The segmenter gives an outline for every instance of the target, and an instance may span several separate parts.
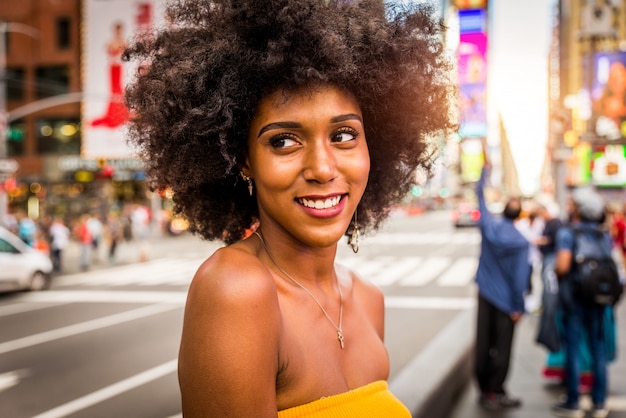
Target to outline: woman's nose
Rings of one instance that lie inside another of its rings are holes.
[[[337,175],[337,163],[335,151],[331,145],[326,141],[322,141],[325,143],[317,143],[309,147],[305,154],[304,169],[303,175],[306,180],[311,181],[315,181],[320,183],[324,183],[333,180]]]

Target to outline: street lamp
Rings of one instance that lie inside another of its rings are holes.
[[[8,212],[8,198],[3,183],[8,175],[13,174],[17,169],[17,163],[13,160],[7,160],[7,153],[6,132],[8,127],[8,123],[6,91],[6,58],[6,41],[8,32],[17,32],[25,34],[34,38],[38,38],[39,33],[36,29],[24,24],[13,22],[7,22],[1,21],[0,24],[0,225],[6,225]]]

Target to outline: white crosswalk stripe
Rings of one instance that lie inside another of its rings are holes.
[[[116,286],[139,285],[147,286],[162,285],[182,285],[189,284],[193,276],[203,260],[201,259],[188,259],[162,258],[143,263],[121,266],[114,268],[81,273],[62,277],[55,281],[55,285],[67,286],[71,285],[75,286],[79,285],[100,286]]]
[[[415,270],[407,276],[400,279],[400,284],[403,286],[422,286],[427,284],[436,278],[440,274],[441,274],[451,261],[448,257],[436,257],[429,257],[424,260],[419,269]]]
[[[437,284],[444,287],[461,286],[467,285],[474,277],[477,268],[478,262],[477,258],[473,257],[465,257],[455,260],[454,262],[437,280]]]

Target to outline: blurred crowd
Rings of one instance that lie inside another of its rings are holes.
[[[142,204],[134,203],[126,205],[118,210],[111,210],[105,215],[98,213],[84,213],[68,220],[60,216],[45,215],[36,220],[21,209],[8,215],[4,226],[30,246],[49,255],[53,263],[54,271],[58,273],[63,271],[62,261],[64,252],[71,243],[75,243],[80,246],[79,266],[81,270],[88,270],[93,263],[107,262],[113,264],[117,261],[120,244],[124,242],[133,242],[138,246],[139,254],[139,261],[146,261],[148,257],[148,240],[151,236],[153,215],[149,207]],[[158,218],[165,218],[160,213]]]

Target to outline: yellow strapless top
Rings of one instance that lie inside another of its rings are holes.
[[[380,380],[347,392],[323,398],[309,403],[277,412],[279,418],[352,418],[357,417],[380,418],[411,418],[411,413],[388,389],[387,382]]]

